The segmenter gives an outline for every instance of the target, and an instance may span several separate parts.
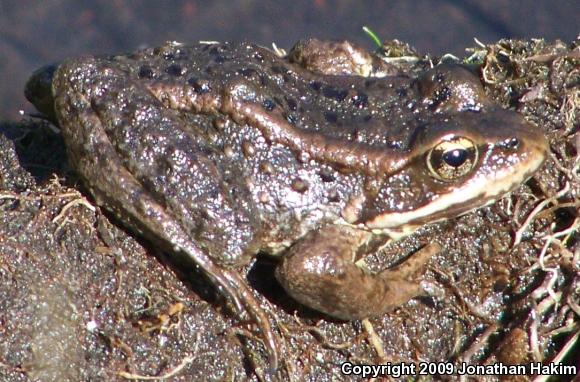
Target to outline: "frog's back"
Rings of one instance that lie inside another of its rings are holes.
[[[187,112],[207,111],[224,97],[224,92],[238,84],[244,84],[244,98],[261,105],[260,113],[278,114],[292,124],[297,131],[316,132],[330,139],[363,142],[371,146],[381,147],[389,144],[402,146],[408,144],[407,138],[412,127],[407,127],[405,123],[415,118],[408,109],[417,101],[417,89],[410,86],[412,80],[407,76],[393,73],[388,79],[355,75],[329,75],[313,72],[265,48],[252,44],[242,43],[213,43],[190,45],[169,43],[161,47],[145,49],[129,55],[113,56],[107,59],[134,80],[142,82],[167,106]],[[206,99],[203,104],[197,99]]]

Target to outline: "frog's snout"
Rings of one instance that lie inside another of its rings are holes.
[[[56,117],[54,107],[54,98],[52,88],[52,81],[56,70],[58,66],[55,64],[45,66],[35,71],[26,83],[24,92],[27,99],[30,102],[35,106],[37,110],[46,115],[51,121],[56,122]]]

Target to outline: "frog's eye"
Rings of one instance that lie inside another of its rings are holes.
[[[439,143],[428,152],[426,158],[427,166],[432,176],[443,181],[452,181],[469,173],[474,168],[478,158],[478,153],[477,148],[471,140],[463,137],[455,137],[445,140]]]

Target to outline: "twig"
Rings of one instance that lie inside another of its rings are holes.
[[[574,347],[576,342],[580,339],[580,329],[569,339],[560,351],[554,358],[550,363],[561,363],[563,359],[567,356],[568,352]],[[533,382],[544,382],[548,380],[552,375],[542,375],[535,378]]]
[[[369,342],[376,352],[378,357],[381,362],[386,359],[384,348],[382,341],[377,334],[371,322],[367,319],[363,319],[362,324],[364,329],[367,333]]]
[[[80,197],[82,198],[75,199],[65,205],[62,209],[58,215],[53,218],[52,223],[56,223],[58,221],[63,218],[67,211],[73,207],[78,205],[82,205],[84,206],[92,212],[96,212],[96,208],[91,204],[84,198]]]
[[[167,373],[163,375],[159,376],[149,376],[131,373],[123,371],[116,373],[123,378],[133,380],[162,380],[167,379],[172,377],[178,373],[194,360],[197,355],[198,346],[200,341],[200,334],[198,333],[197,337],[193,351],[193,355],[185,357],[181,362],[181,363]]]

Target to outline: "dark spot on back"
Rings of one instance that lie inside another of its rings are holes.
[[[354,106],[360,109],[365,108],[368,106],[368,97],[366,94],[362,93],[358,93],[350,99],[352,100],[351,101]]]
[[[285,67],[277,65],[273,65],[271,68],[272,72],[273,72],[277,74],[287,74],[288,70]]]
[[[297,103],[295,99],[291,98],[286,98],[286,100],[288,107],[291,111],[296,111],[297,109]]]
[[[247,78],[250,78],[254,76],[257,72],[255,69],[251,68],[244,68],[238,71],[243,76]]]
[[[401,141],[387,141],[386,144],[387,147],[393,149],[402,149],[403,147],[403,145]]]
[[[368,122],[372,119],[372,115],[370,114],[368,114],[364,116],[363,119],[364,122]]]
[[[268,111],[272,111],[276,107],[276,103],[273,100],[269,99],[265,99],[262,103],[263,107]]]
[[[183,69],[180,65],[176,64],[170,64],[165,70],[166,73],[172,76],[176,76],[177,77],[182,75],[183,73]]]
[[[430,101],[429,103],[429,107],[433,109],[437,108],[440,104],[448,100],[452,95],[452,91],[449,87],[445,86],[441,89],[437,89],[433,95],[433,97]]]
[[[217,55],[214,59],[214,62],[218,63],[219,64],[220,64],[226,61],[226,57],[225,56],[220,54],[221,55]]]
[[[191,77],[187,81],[189,85],[191,85],[196,93],[201,94],[207,93],[211,91],[211,87],[208,81],[206,80],[199,80],[199,79],[195,77]]]
[[[348,91],[343,89],[339,89],[331,86],[325,86],[322,90],[324,96],[335,100],[341,102],[345,100],[348,94]]]
[[[324,115],[325,119],[330,123],[334,123],[333,124],[337,122],[338,118],[337,114],[332,112],[325,112]]]
[[[150,66],[146,65],[142,65],[139,69],[138,76],[143,79],[151,79],[154,77],[154,73],[152,68]]]
[[[322,84],[320,82],[316,81],[311,81],[309,84],[309,85],[312,89],[316,91],[320,91]]]
[[[330,169],[324,168],[320,171],[319,175],[322,181],[325,182],[331,182],[335,181],[335,177],[333,173]]]
[[[440,72],[437,72],[435,77],[435,81],[438,82],[443,82],[445,81],[445,77],[444,73]]]

